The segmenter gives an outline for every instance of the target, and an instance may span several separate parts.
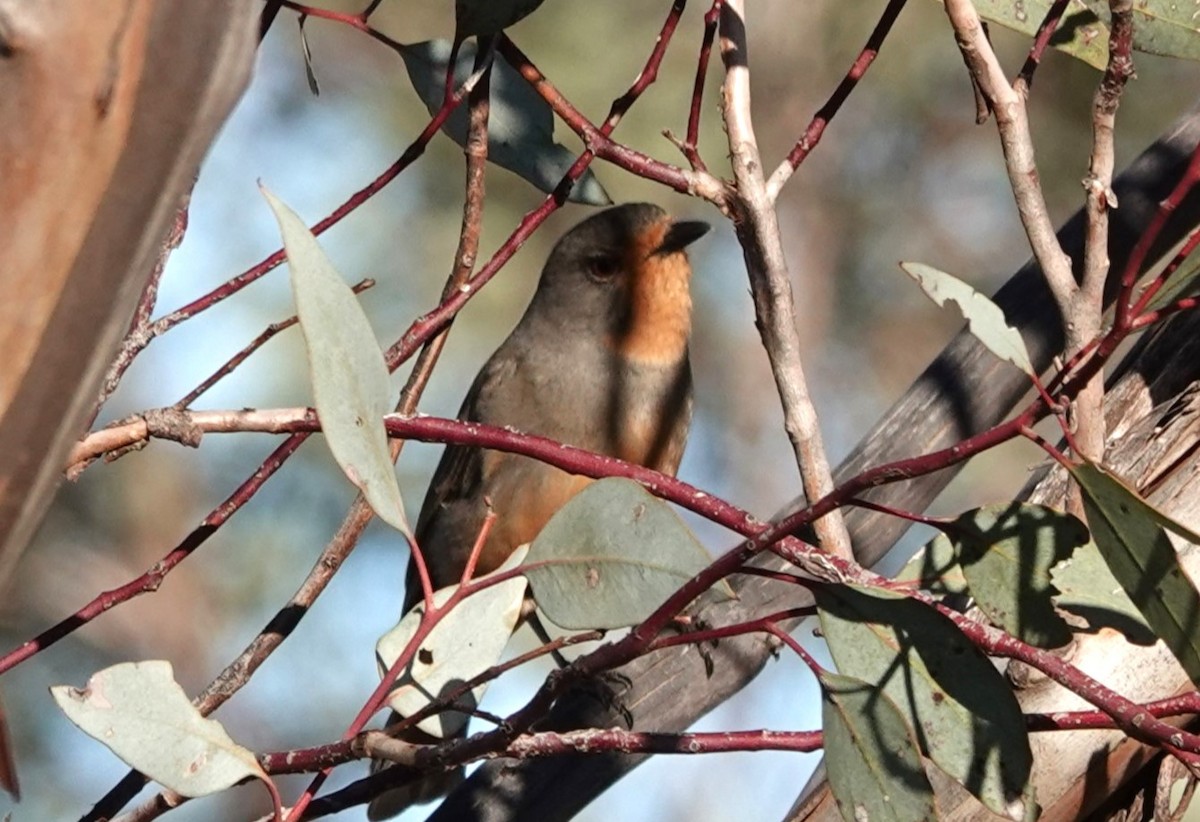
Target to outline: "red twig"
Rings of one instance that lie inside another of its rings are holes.
[[[1200,243],[1200,226],[1189,234],[1183,245],[1167,266],[1152,280],[1145,286],[1136,304],[1132,310],[1132,314],[1140,319],[1140,315],[1144,312],[1153,299]]]
[[[1140,272],[1151,247],[1174,212],[1182,201],[1200,181],[1200,145],[1192,151],[1187,168],[1167,198],[1161,202],[1155,215],[1138,240],[1129,257],[1122,275],[1120,293],[1117,300],[1114,324],[1116,330],[1130,331],[1133,318],[1133,290]]]
[[[697,171],[708,171],[698,151],[698,136],[702,107],[704,87],[723,0],[713,0],[711,7],[704,15],[704,27],[697,62],[696,72],[689,109],[689,115],[685,139],[677,144],[693,169]]]
[[[234,355],[195,388],[171,406],[180,410],[188,408],[201,396],[213,387],[218,382],[230,374],[254,353],[276,335],[299,323],[298,317],[294,315],[287,319],[270,325],[249,343]],[[376,280],[367,278],[352,286],[354,293],[359,294],[375,285]]]
[[[1014,84],[1021,83],[1027,90],[1032,84],[1033,76],[1053,35],[1058,27],[1069,0],[1054,0],[1042,21],[1036,33],[1030,50]]]
[[[507,61],[533,86],[554,111],[583,141],[588,148],[579,159],[598,157],[646,179],[658,182],[678,192],[699,195],[719,205],[723,202],[724,188],[716,179],[704,172],[690,171],[660,161],[612,140],[609,136],[628,107],[629,92],[615,101],[605,122],[598,128],[559,92],[523,52],[508,37],[500,37],[497,48]],[[676,13],[674,7],[656,43],[655,51],[630,89],[643,89],[657,76],[657,69],[677,20],[673,19]]]
[[[0,658],[0,674],[47,648],[116,605],[146,593],[156,591],[165,576],[198,548],[254,495],[307,438],[308,434],[298,433],[290,436],[275,449],[251,476],[246,479],[222,504],[215,509],[180,543],[144,574],[124,585],[101,594],[71,616],[14,649]]]
[[[125,339],[117,356],[116,379],[120,378],[136,356],[155,338],[233,295],[279,266],[286,258],[285,250],[280,248],[258,263],[215,289],[151,323],[143,334]],[[473,75],[432,118],[416,139],[402,154],[399,159],[366,186],[356,192],[326,217],[312,226],[312,233],[319,235],[339,222],[375,195],[424,154],[427,145],[477,80]]]
[[[768,184],[768,196],[774,200],[788,179],[820,141],[827,126],[873,63],[899,14],[906,4],[906,0],[890,0],[862,49],[843,78],[825,103],[814,116],[805,131],[788,154],[786,159],[772,174]]]

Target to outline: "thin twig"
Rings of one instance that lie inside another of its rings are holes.
[[[1070,0],[1054,0],[1036,31],[1033,43],[1015,82],[1020,84],[1027,90],[1031,88],[1034,74],[1040,63],[1053,35],[1057,29],[1068,4]]]
[[[1022,223],[1032,250],[1064,317],[1068,316],[1071,299],[1076,287],[1069,257],[1058,242],[1040,185],[1023,93],[1009,83],[985,34],[978,13],[970,0],[946,0],[945,8],[967,66],[995,113],[1006,169]]]
[[[744,253],[760,331],[783,407],[785,427],[796,457],[806,497],[811,500],[827,495],[833,488],[832,474],[822,443],[817,416],[804,375],[791,286],[776,213],[766,187],[751,118],[750,84],[743,0],[727,0],[721,11],[720,46],[726,69],[723,97],[723,112],[736,184],[734,197],[735,229]],[[849,536],[839,512],[834,511],[814,524],[824,549],[844,558],[853,557]]]
[[[1065,319],[1065,354],[1071,357],[1100,332],[1103,312],[1103,294],[1109,271],[1108,242],[1110,209],[1117,207],[1112,189],[1115,154],[1114,129],[1117,109],[1124,86],[1133,73],[1131,56],[1132,34],[1132,0],[1112,0],[1108,64],[1093,99],[1092,116],[1093,141],[1088,173],[1084,180],[1086,227],[1083,269],[1078,288],[1070,301],[1069,315]],[[1106,437],[1103,409],[1103,373],[1097,373],[1079,392],[1069,411],[1078,455],[1090,460],[1102,459]],[[1069,506],[1076,513],[1082,512],[1082,501],[1077,488],[1072,491]]]
[[[149,337],[152,317],[157,301],[160,281],[167,262],[172,253],[182,242],[187,231],[191,193],[190,188],[183,198],[170,231],[163,243],[158,257],[140,296],[135,312],[117,357],[109,365],[95,403],[88,419],[83,427],[90,428],[104,404],[118,386],[123,375],[136,355],[135,346],[130,344],[131,340],[139,342]]]
[[[826,128],[875,60],[894,23],[908,0],[890,0],[863,48],[833,93],[815,115],[784,161],[772,173],[767,183],[767,196],[773,203],[792,175],[820,141]]]

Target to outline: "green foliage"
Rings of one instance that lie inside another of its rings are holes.
[[[921,263],[903,262],[900,267],[914,279],[930,299],[940,306],[944,306],[946,301],[954,301],[968,322],[970,331],[996,356],[1016,366],[1031,376],[1037,376],[1019,331],[1008,325],[1003,312],[993,301],[964,282],[947,273]]]
[[[101,742],[127,764],[171,790],[191,798],[219,792],[249,778],[268,779],[252,752],[234,742],[219,722],[203,718],[174,679],[171,663],[157,660],[116,665],[94,673],[83,691],[67,686],[53,686],[50,693],[68,718],[86,733]]]
[[[1172,651],[1193,683],[1200,682],[1200,596],[1180,566],[1176,552],[1167,534],[1168,529],[1194,545],[1200,545],[1200,537],[1155,509],[1134,491],[1098,465],[1085,463],[1069,469],[1082,490],[1085,509],[1094,540],[1113,574],[1156,634]]]
[[[1061,647],[1071,640],[1070,628],[1056,612],[1052,598],[1057,592],[1052,583],[1050,569],[1070,556],[1075,548],[1087,542],[1087,528],[1075,517],[1043,506],[1006,503],[966,511],[952,522],[938,526],[942,531],[910,565],[921,564],[920,580],[931,589],[942,577],[951,581],[940,586],[942,590],[968,591],[992,623],[1028,643],[1043,647]]]
[[[538,607],[550,621],[566,629],[610,629],[634,625],[644,620],[672,593],[711,562],[711,557],[674,511],[635,482],[621,478],[605,478],[589,485],[554,515],[531,545],[527,573]]]
[[[1174,0],[1139,0],[1133,7],[1133,49],[1147,53],[1200,61],[1200,33],[1194,17],[1195,5]],[[1051,45],[1100,70],[1107,65],[1109,42],[1109,5],[1107,0],[1071,0],[1057,30],[1051,38]],[[987,20],[1028,35],[1034,34],[1051,5],[1051,0],[1025,0],[1019,3],[1008,0],[973,0],[980,16]]]
[[[850,822],[862,819],[901,822],[937,819],[933,790],[924,771],[919,748],[903,715],[887,696],[871,685],[853,678],[826,672],[820,675],[822,690],[822,723],[830,786],[843,818]]]
[[[263,192],[279,223],[288,260],[299,320],[307,345],[309,365],[316,409],[332,454],[352,483],[360,489],[377,516],[404,534],[411,536],[389,450],[383,418],[388,412],[390,392],[387,369],[375,337],[357,299],[302,220],[264,187]]]
[[[545,0],[455,0],[456,36],[463,39],[469,36],[495,34],[524,18],[538,8]]]
[[[489,586],[463,599],[433,627],[408,665],[402,670],[388,699],[389,705],[402,716],[411,716],[434,700],[498,663],[519,618],[527,584],[525,578],[518,576]],[[381,676],[389,670],[416,634],[425,610],[422,602],[404,616],[399,624],[379,639],[376,650]],[[469,714],[456,711],[445,711],[420,721],[417,726],[432,736],[446,738],[460,731],[470,718]],[[520,566],[529,549],[521,545],[496,572],[480,579],[486,579]],[[487,688],[485,682],[455,701],[473,708],[479,704]],[[460,587],[453,585],[435,592],[433,598],[435,608],[444,605]]]
[[[890,699],[909,723],[923,753],[994,812],[1011,819],[1024,819],[1034,809],[1029,781],[1032,758],[1022,713],[1011,688],[993,665],[947,618],[920,602],[851,586],[826,586],[815,591],[823,633],[840,673],[866,682]]]
[[[575,152],[554,141],[554,115],[549,105],[512,66],[497,54],[492,66],[488,128],[488,161],[517,174],[544,192],[552,192],[576,159]],[[401,55],[414,88],[432,115],[441,108],[445,94],[445,80],[452,47],[451,41],[438,39],[402,46]],[[570,201],[594,205],[609,205],[612,201],[589,168],[573,187],[569,196]],[[458,144],[465,147],[469,129],[467,106],[461,104],[446,120],[442,130]],[[471,75],[476,47],[471,43],[464,43],[455,62],[455,82],[461,84]]]

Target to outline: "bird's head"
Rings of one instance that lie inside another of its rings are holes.
[[[685,248],[707,232],[711,226],[701,221],[677,221],[655,204],[635,203],[609,208],[579,223],[561,238],[548,257],[531,309],[566,333],[595,335],[627,358],[648,363],[677,361],[686,350],[690,326],[690,287],[691,267]]]

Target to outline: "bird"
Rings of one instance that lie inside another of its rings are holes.
[[[673,219],[662,207],[647,203],[627,203],[598,212],[569,229],[551,250],[528,308],[509,336],[484,364],[468,391],[457,418],[533,434],[675,475],[682,457],[691,421],[693,386],[689,356],[692,269],[686,248],[710,230],[707,222]],[[458,583],[489,509],[496,517],[479,554],[476,574],[485,574],[499,567],[518,546],[532,541],[552,515],[591,481],[524,456],[453,444],[444,450],[421,508],[415,532],[434,590]],[[409,806],[438,798],[464,779],[462,770],[427,775],[375,798],[367,809],[370,820],[387,819]],[[419,577],[410,560],[403,613],[424,600]],[[402,734],[413,742],[438,742],[413,728]]]

